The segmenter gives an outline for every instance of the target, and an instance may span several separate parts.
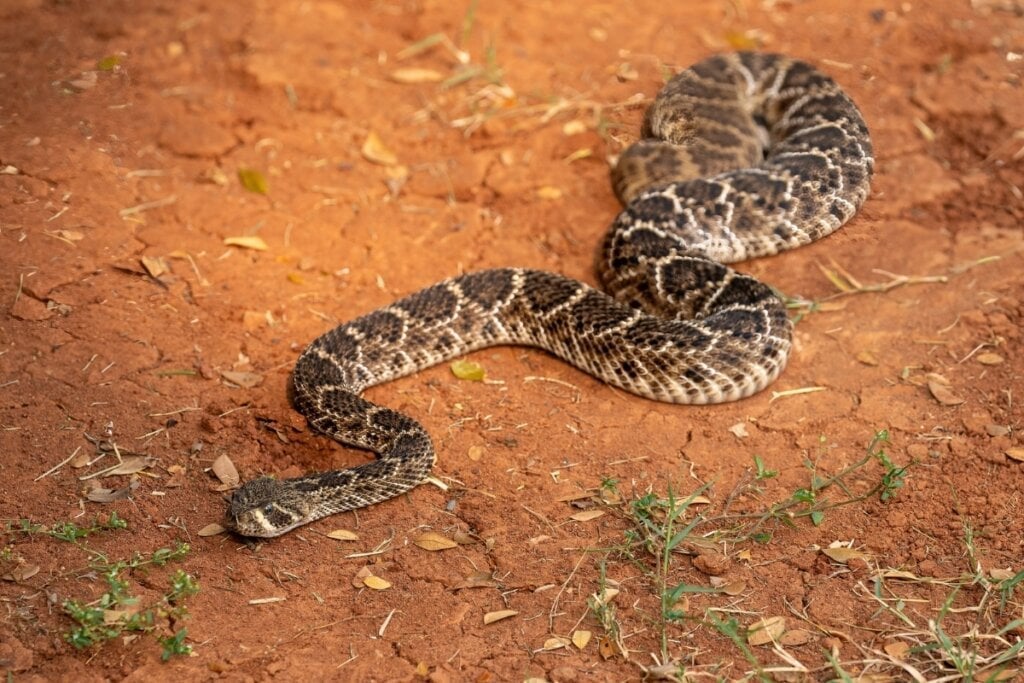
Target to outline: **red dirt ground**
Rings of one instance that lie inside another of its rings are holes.
[[[334,3],[312,0],[246,3],[7,0],[0,5],[0,302],[0,516],[6,523],[0,559],[0,666],[19,680],[204,680],[620,680],[641,678],[660,651],[657,588],[639,564],[603,550],[621,544],[627,523],[616,500],[566,502],[614,477],[622,497],[706,489],[708,517],[767,509],[811,482],[810,460],[823,478],[859,460],[876,431],[889,430],[888,457],[911,468],[897,497],[829,509],[818,527],[805,516],[767,526],[769,542],[690,543],[672,558],[667,581],[709,587],[718,576],[738,590],[690,596],[686,621],[668,626],[667,655],[694,679],[825,680],[838,671],[904,680],[952,675],[951,660],[905,647],[934,641],[929,619],[953,635],[1001,633],[1002,641],[967,638],[984,658],[1021,640],[1019,592],[991,590],[1001,576],[1022,570],[1022,258],[1024,124],[1022,8],[1012,0],[630,3],[450,3],[427,0]],[[263,544],[196,534],[225,508],[210,464],[227,454],[243,476],[289,476],[357,463],[365,457],[311,434],[286,400],[287,373],[303,345],[329,327],[459,271],[509,265],[545,268],[592,281],[592,254],[618,207],[607,182],[607,159],[635,137],[643,105],[671,70],[735,47],[761,47],[808,59],[836,77],[860,105],[872,129],[878,161],[873,194],[860,215],[835,236],[794,252],[740,266],[789,295],[822,303],[799,320],[794,357],[773,390],[821,389],[712,407],[665,406],[620,393],[537,351],[503,348],[474,354],[492,382],[460,382],[445,365],[370,391],[371,398],[419,417],[436,439],[443,489],[427,484],[394,501],[332,518]],[[157,618],[152,632],[77,651],[63,639],[74,625],[62,608],[65,600],[94,601],[109,587],[89,563],[173,546],[189,542],[189,554],[165,567],[122,572],[130,592],[151,603],[165,591],[171,571],[182,568],[201,585],[185,619]],[[749,647],[756,665],[704,616],[735,619],[742,630],[764,617],[786,616],[787,641]],[[598,592],[600,563],[621,592],[612,600],[626,653],[615,653],[586,599]],[[129,530],[99,532],[72,545],[20,524],[90,523],[115,511]],[[113,452],[98,460],[86,433],[154,460],[136,475],[84,478],[116,462]],[[159,638],[185,626],[192,654],[162,662]],[[845,481],[854,496],[877,484],[884,471],[873,459]],[[411,542],[427,530],[464,543],[432,553]],[[396,163],[373,163],[360,150],[373,132]],[[243,188],[238,170],[259,170],[269,186],[265,196]],[[842,563],[820,552],[838,540],[864,553]],[[90,502],[95,485],[131,493],[112,503]],[[224,244],[238,235],[263,238],[266,252]],[[391,586],[368,589],[356,573],[367,567]],[[595,635],[582,649],[558,640],[586,629]],[[419,43],[439,33],[465,52],[466,66],[452,47]],[[838,283],[855,278],[868,292],[838,296]],[[779,476],[754,482],[754,455]],[[484,614],[505,608],[519,614],[485,626]],[[327,538],[338,527],[356,532],[355,542]],[[478,588],[464,585],[477,571],[493,577]],[[575,521],[581,505],[607,514]],[[712,519],[694,533],[732,528]],[[948,614],[939,610],[960,583]]]

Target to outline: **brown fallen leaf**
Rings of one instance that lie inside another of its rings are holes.
[[[15,582],[22,582],[38,574],[41,569],[39,565],[27,563],[20,563],[2,576],[0,576],[3,580]]]
[[[602,516],[605,514],[605,510],[588,510],[576,513],[570,516],[570,519],[580,522],[584,522],[593,520]]]
[[[981,353],[976,356],[976,360],[983,365],[992,366],[1001,364],[1004,362],[1004,358],[998,354],[990,352]]]
[[[942,376],[934,373],[929,373],[927,385],[929,390],[932,395],[941,405],[950,406],[960,405],[966,401],[954,393],[948,380]]]
[[[910,648],[908,643],[901,641],[892,641],[884,644],[883,649],[886,653],[895,659],[900,660],[904,660]]]
[[[460,545],[471,545],[476,544],[479,540],[478,536],[462,530],[457,530],[453,535],[453,540]]]
[[[219,523],[209,523],[197,532],[197,535],[201,537],[207,537],[225,533],[228,530]]]
[[[832,548],[825,548],[821,552],[834,561],[845,565],[850,559],[868,559],[869,555],[861,551],[852,548],[844,547],[836,547]]]
[[[747,640],[748,644],[756,646],[769,644],[777,640],[785,630],[786,617],[778,616],[774,616],[755,621],[747,630]]]
[[[123,458],[121,463],[113,469],[107,471],[103,476],[107,476],[130,475],[141,471],[151,466],[155,463],[155,459],[147,456],[129,456]]]
[[[410,67],[408,68],[400,68],[391,72],[390,77],[396,82],[404,84],[433,83],[442,81],[444,78],[443,74],[431,69]]]
[[[484,615],[483,620],[484,625],[488,625],[517,615],[519,611],[507,609],[505,610],[501,610],[489,612]]]
[[[364,566],[360,568],[352,579],[352,585],[356,588],[361,588],[364,586],[363,581],[366,578],[374,575],[368,566]]]
[[[386,580],[380,577],[373,575],[371,575],[363,578],[363,583],[365,586],[374,590],[386,590],[391,588],[392,584]]]
[[[1004,451],[1006,456],[1013,460],[1020,462],[1024,462],[1024,448],[1017,447],[1013,447],[1008,449]]]
[[[482,571],[478,571],[471,574],[462,581],[454,586],[453,589],[457,590],[475,588],[496,588],[498,583],[490,572]]]
[[[142,256],[140,259],[141,264],[148,274],[155,279],[167,273],[169,269],[167,262],[161,257]]]
[[[252,388],[259,385],[263,381],[264,377],[256,373],[241,371],[222,370],[220,373],[224,379],[231,383],[243,388]]]
[[[335,540],[350,541],[358,540],[358,535],[350,530],[344,529],[336,529],[326,534],[327,537]]]
[[[622,654],[621,650],[617,643],[612,639],[606,636],[601,636],[598,645],[598,652],[602,659],[606,660]]]
[[[588,630],[577,630],[572,635],[572,642],[575,647],[580,650],[583,650],[589,643],[592,637],[592,632]]]
[[[240,481],[240,477],[236,468],[227,454],[222,454],[214,460],[211,469],[214,474],[222,484],[231,487],[239,486]]]
[[[456,542],[440,534],[431,531],[427,531],[413,538],[413,543],[420,548],[433,552],[454,548],[458,546]]]
[[[374,163],[387,166],[396,165],[398,161],[396,154],[386,146],[382,140],[376,132],[371,131],[368,135],[360,151],[366,159]]]
[[[879,362],[874,352],[867,350],[862,350],[857,353],[855,357],[857,361],[865,365],[873,367],[878,366]]]
[[[260,251],[268,251],[268,246],[262,238],[257,236],[236,236],[223,239],[223,243],[228,246],[235,246]]]
[[[140,483],[137,477],[133,477],[127,486],[122,488],[114,489],[105,488],[98,485],[94,485],[87,491],[86,496],[88,501],[102,503],[109,503],[129,498],[133,491],[139,487]],[[89,483],[94,483],[92,479]]]
[[[554,636],[545,640],[541,650],[550,651],[565,648],[572,642],[567,638],[559,636]]]
[[[808,630],[802,629],[793,629],[795,630],[786,631],[779,636],[778,641],[780,645],[787,646],[796,646],[805,644],[814,640],[814,634]]]

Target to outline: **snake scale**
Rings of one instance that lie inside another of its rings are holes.
[[[226,525],[245,536],[272,537],[325,516],[386,500],[423,483],[436,461],[429,433],[414,419],[361,398],[362,390],[487,346],[511,345],[537,346],[614,386],[657,401],[702,404],[742,399],[768,386],[784,368],[791,345],[791,326],[782,299],[769,287],[722,264],[773,254],[823,238],[849,220],[867,197],[874,163],[870,135],[858,108],[833,80],[803,61],[758,51],[712,56],[669,79],[646,113],[640,140],[624,151],[612,172],[613,187],[624,207],[605,236],[596,268],[602,290],[551,272],[516,268],[486,270],[453,277],[333,329],[311,343],[298,359],[293,372],[294,405],[314,429],[344,444],[372,451],[378,458],[355,467],[284,480],[262,477],[246,482],[230,499]]]

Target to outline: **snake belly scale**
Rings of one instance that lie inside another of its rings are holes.
[[[612,173],[613,188],[625,206],[605,236],[596,267],[601,290],[551,272],[514,268],[479,271],[448,279],[333,329],[309,344],[293,371],[294,405],[314,429],[341,443],[372,451],[378,458],[355,467],[284,480],[262,477],[246,482],[230,499],[226,524],[243,536],[272,537],[325,516],[387,500],[424,482],[434,464],[435,451],[427,431],[414,419],[361,398],[364,389],[487,346],[507,345],[537,346],[614,386],[657,401],[700,404],[738,400],[763,389],[783,371],[791,345],[791,325],[782,300],[770,287],[723,264],[773,254],[823,238],[849,220],[867,197],[874,163],[870,135],[857,107],[832,79],[804,62],[773,54],[746,52],[710,57],[671,78],[645,114],[641,139],[622,154]]]

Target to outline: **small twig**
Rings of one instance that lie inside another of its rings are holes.
[[[123,218],[127,217],[153,209],[170,205],[176,203],[177,199],[176,195],[173,195],[160,199],[142,203],[134,206],[119,210],[119,215]]]
[[[33,480],[36,482],[52,474],[58,470],[73,459],[81,449],[79,445],[69,456],[49,470],[40,475]]]

